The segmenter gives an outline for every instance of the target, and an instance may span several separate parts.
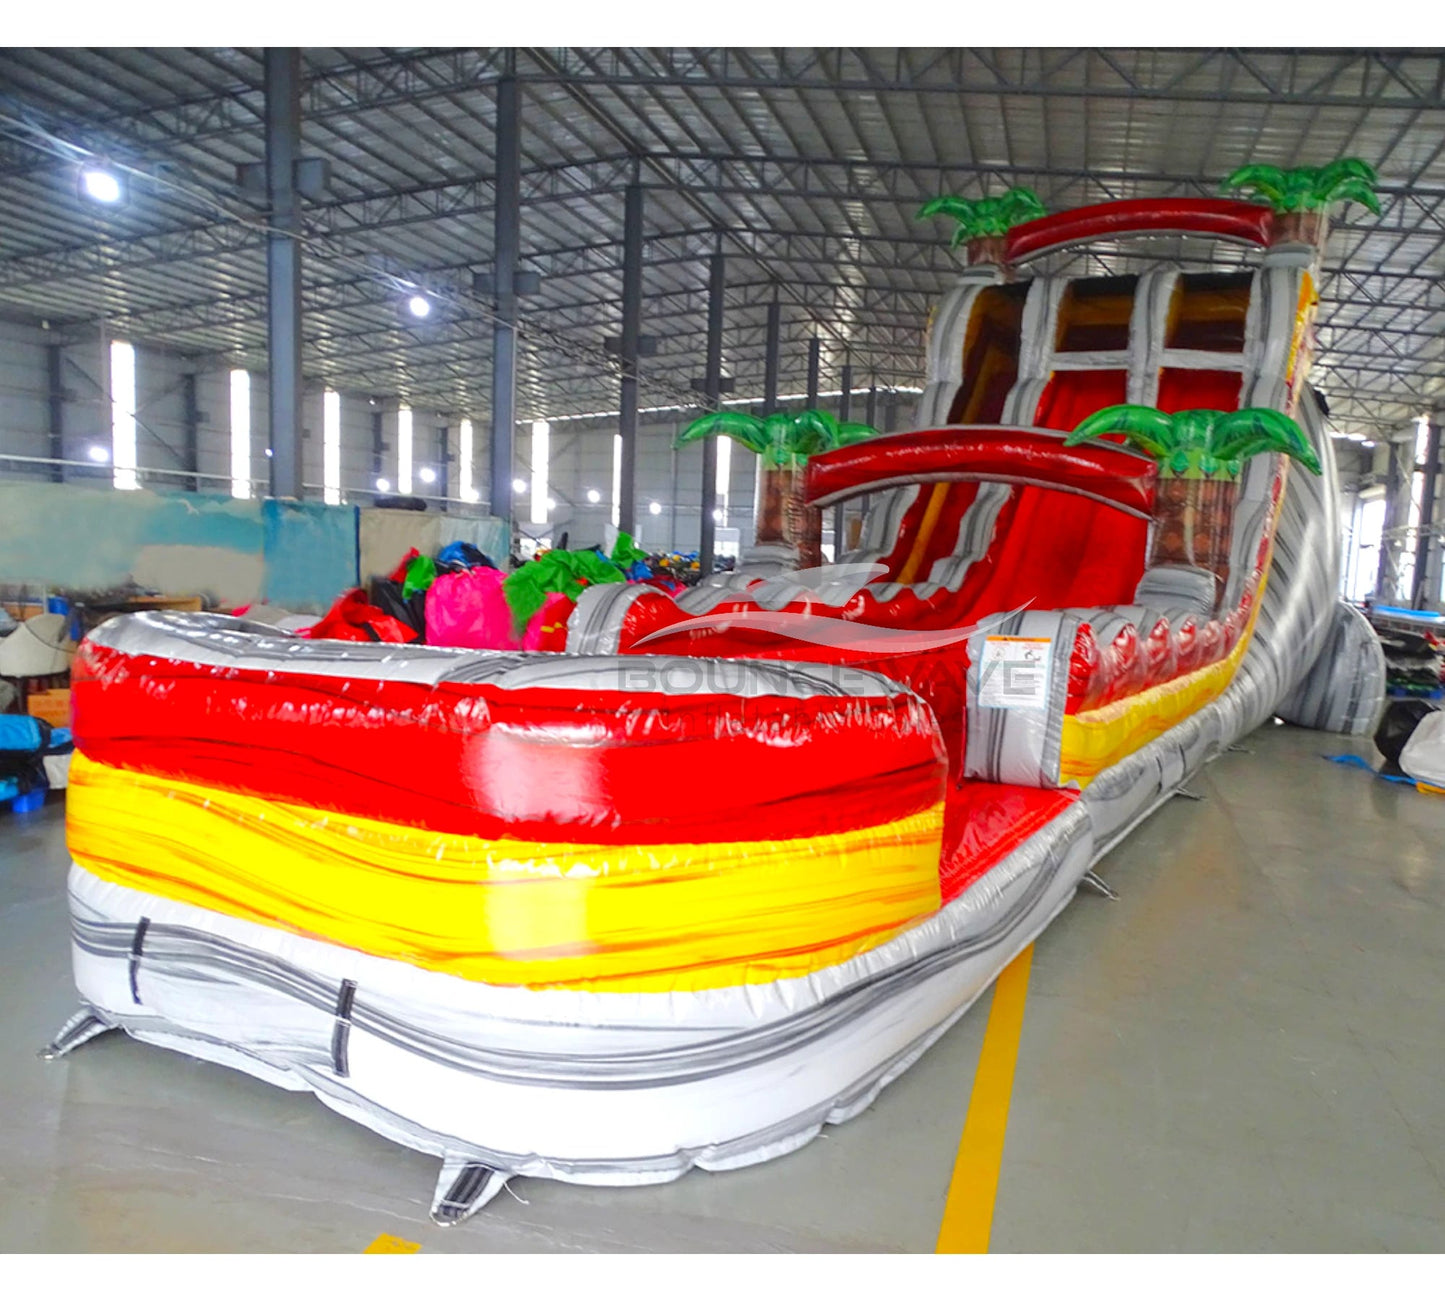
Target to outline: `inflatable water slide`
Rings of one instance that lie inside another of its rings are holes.
[[[560,654],[311,640],[222,615],[146,613],[108,621],[83,643],[74,670],[75,740],[68,813],[74,968],[82,1006],[48,1050],[56,1057],[111,1028],[300,1091],[385,1136],[441,1159],[432,1217],[455,1224],[519,1176],[622,1186],[778,1158],[860,1112],[932,1044],[1069,902],[1099,859],[1206,763],[1273,714],[1311,726],[1366,733],[1382,706],[1383,664],[1369,625],[1337,599],[1340,535],[1332,445],[1308,380],[1324,217],[1233,199],[1115,202],[1022,221],[971,240],[968,264],[934,313],[916,428],[819,452],[765,485],[788,509],[760,512],[759,545],[740,567],[676,596],[639,583],[595,585],[580,596]],[[1085,277],[1028,274],[1030,265],[1064,248],[1164,234],[1229,241],[1251,252],[1241,268]],[[822,508],[867,497],[858,549],[819,569],[799,565]]]

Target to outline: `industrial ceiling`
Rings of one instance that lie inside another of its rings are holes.
[[[1388,50],[908,49],[312,49],[304,51],[303,154],[330,163],[329,186],[304,210],[305,375],[313,381],[465,415],[487,412],[492,330],[490,305],[472,279],[491,266],[496,82],[510,71],[521,85],[522,268],[541,273],[537,292],[521,300],[518,416],[551,418],[617,409],[617,368],[605,342],[620,331],[623,191],[634,180],[645,188],[644,331],[659,342],[640,370],[643,407],[685,403],[704,367],[708,257],[719,245],[728,256],[724,365],[740,397],[761,392],[766,305],[778,298],[785,323],[781,391],[802,390],[808,337],[822,336],[825,391],[848,358],[858,385],[919,386],[927,315],[960,264],[941,223],[914,221],[920,202],[941,193],[975,195],[1029,185],[1052,210],[1117,197],[1217,194],[1220,178],[1246,161],[1293,165],[1359,155],[1380,171],[1382,216],[1350,205],[1336,223],[1323,280],[1318,383],[1341,430],[1399,427],[1445,397],[1445,52]],[[263,159],[261,49],[16,49],[0,51],[0,309],[84,336],[97,328],[223,364],[265,369],[265,212],[238,182],[238,166]],[[1240,251],[1175,241],[1060,255],[1054,268],[1133,270],[1171,258],[1188,266],[1239,261]],[[77,148],[130,167],[128,202],[103,210],[76,191]],[[397,304],[406,282],[436,293],[439,309],[422,328],[404,321]]]

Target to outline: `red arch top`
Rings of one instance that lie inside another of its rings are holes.
[[[1195,234],[1259,245],[1268,245],[1274,218],[1271,209],[1260,204],[1229,199],[1124,199],[1051,214],[1016,226],[1005,237],[1005,260],[1010,263],[1022,262],[1058,248],[1104,239],[1151,232]]]
[[[813,506],[824,506],[889,485],[920,482],[993,481],[1026,484],[1082,495],[1137,516],[1151,516],[1157,470],[1153,459],[1122,447],[1088,443],[1065,448],[1062,433],[1041,429],[1005,426],[953,426],[880,437],[811,457],[806,470],[806,497]]]

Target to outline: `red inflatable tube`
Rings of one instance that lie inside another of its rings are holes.
[[[1152,511],[1157,469],[1152,459],[1126,449],[1087,444],[1067,448],[1057,432],[1007,426],[958,426],[880,437],[812,457],[807,466],[806,492],[809,502],[821,507],[892,484],[978,480],[1027,484],[1081,495],[1147,519]]]
[[[1176,656],[1170,626],[1167,620],[1161,617],[1149,629],[1143,639],[1143,655],[1145,668],[1144,689],[1158,685],[1176,676]]]
[[[928,706],[912,697],[758,697],[645,690],[500,689],[486,684],[424,684],[252,670],[125,655],[86,643],[74,662],[77,745],[87,757],[114,766],[231,789],[330,811],[484,837],[600,843],[661,843],[792,839],[890,821],[932,806],[942,799],[947,779],[941,740]],[[695,783],[698,799],[677,800],[678,782]]]
[[[1181,618],[1174,632],[1176,674],[1181,676],[1190,672],[1200,666],[1200,654],[1202,646],[1198,621],[1195,616],[1189,615]]]
[[[1133,235],[1169,233],[1200,234],[1264,247],[1270,240],[1274,217],[1268,206],[1234,200],[1177,198],[1120,200],[1055,213],[1014,227],[1005,238],[1005,261],[1015,265],[1063,247]]]

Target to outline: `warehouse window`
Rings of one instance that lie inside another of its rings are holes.
[[[113,484],[116,489],[133,490],[139,487],[137,471],[136,362],[134,346],[126,342],[117,340],[110,344],[112,453]]]
[[[614,528],[620,526],[620,503],[622,472],[622,460],[623,442],[621,434],[613,434],[611,506],[611,522]]]
[[[409,407],[401,406],[398,410],[397,465],[398,493],[409,494],[412,490],[413,434],[413,423],[412,412]]]
[[[230,378],[231,495],[236,498],[250,498],[252,494],[251,473],[251,397],[249,372],[242,370],[231,370]]]
[[[1384,489],[1375,489],[1362,494],[1357,501],[1351,523],[1351,535],[1348,540],[1349,561],[1346,567],[1347,580],[1346,597],[1352,601],[1359,602],[1376,593],[1386,505]]]
[[[328,389],[323,396],[323,485],[324,501],[328,504],[337,505],[341,504],[341,416],[340,393]]]
[[[534,523],[546,523],[548,516],[548,470],[550,425],[545,421],[534,421],[532,425],[531,468],[531,498],[530,521]]]
[[[476,502],[479,496],[474,487],[473,466],[473,426],[471,420],[464,418],[459,424],[460,495],[463,501]]]

